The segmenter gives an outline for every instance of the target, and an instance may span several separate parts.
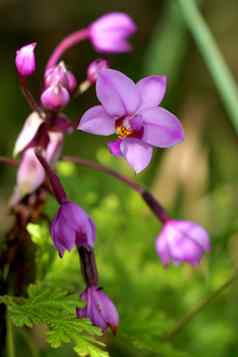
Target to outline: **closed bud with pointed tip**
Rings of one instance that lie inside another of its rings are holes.
[[[26,119],[22,129],[19,134],[15,143],[13,154],[15,156],[22,152],[28,145],[33,139],[37,132],[40,126],[43,122],[43,120],[39,115],[37,112],[32,112]]]
[[[51,235],[55,246],[59,253],[61,257],[64,255],[65,250],[71,251],[75,246],[83,246],[90,249],[94,244],[96,237],[95,225],[89,216],[85,213],[83,209],[73,202],[65,201],[61,205],[55,217],[52,222],[51,227]]]
[[[82,300],[86,302],[86,306],[83,308],[77,308],[76,313],[78,318],[86,318],[90,319],[93,324],[101,328],[104,333],[108,329],[106,328],[110,328],[115,335],[119,322],[119,315],[117,310],[115,306],[111,300],[99,287],[95,286],[88,286],[85,290],[80,296]]]
[[[92,61],[89,65],[87,69],[87,77],[88,81],[92,84],[96,83],[96,81],[101,70],[105,69],[109,67],[108,61],[104,59],[99,59]]]
[[[60,84],[61,85],[67,89],[70,93],[74,92],[77,86],[77,81],[75,77],[72,72],[68,70],[63,61],[60,62],[60,63],[55,66],[51,67],[47,69],[44,76],[44,80],[45,88],[47,88],[51,86]]]
[[[26,77],[30,76],[35,72],[36,68],[36,64],[35,55],[34,51],[36,46],[36,43],[31,43],[20,48],[16,53],[16,57],[15,61],[18,74],[22,77]]]
[[[64,107],[69,103],[70,97],[68,90],[60,84],[56,84],[58,85],[53,85],[49,87],[42,93],[41,98],[41,102],[43,107],[48,110],[54,111],[58,111]]]

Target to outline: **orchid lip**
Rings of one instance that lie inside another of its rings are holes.
[[[142,125],[139,129],[133,129],[131,125],[130,126],[130,121],[133,117],[125,117],[121,118],[120,118],[115,121],[115,131],[119,139],[124,139],[128,137],[131,137],[141,139],[143,135],[144,131],[144,129]],[[126,120],[126,124],[125,122]]]

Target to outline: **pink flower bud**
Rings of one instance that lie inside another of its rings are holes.
[[[14,193],[10,201],[10,205],[14,205],[20,201],[24,196],[33,192],[44,182],[45,176],[45,171],[37,158],[35,154],[35,148],[28,148],[23,152],[17,174],[17,182]],[[49,165],[54,165],[58,159],[62,151],[64,135],[59,132],[49,132],[49,142],[46,148],[43,153],[45,159]]]
[[[97,51],[102,52],[110,52],[114,53],[127,52],[131,50],[131,46],[128,42],[128,38],[136,32],[136,26],[133,20],[125,13],[116,12],[107,14],[101,17],[93,23],[90,27],[90,37],[93,45]]]
[[[19,202],[24,196],[34,191],[43,183],[45,176],[44,170],[35,155],[34,149],[30,148],[23,153],[17,174],[17,183],[13,194],[10,201],[10,205],[12,206]]]
[[[59,84],[55,85],[53,85],[49,87],[42,93],[41,98],[41,102],[44,108],[49,110],[56,111],[60,110],[61,109],[67,105],[70,99],[70,96],[68,91],[66,88]]]
[[[95,83],[98,77],[98,75],[100,71],[109,67],[108,61],[103,59],[97,59],[90,63],[87,69],[87,78],[90,83],[93,84]]]
[[[157,238],[156,244],[156,248],[157,252],[160,257],[163,264],[165,266],[172,262],[176,264],[183,263],[185,262],[193,266],[197,265],[200,261],[205,252],[209,252],[211,248],[208,233],[204,228],[197,224],[190,221],[168,220],[164,225],[161,232]]]
[[[15,61],[17,70],[20,76],[25,77],[31,76],[35,71],[36,69],[36,63],[34,51],[36,46],[36,43],[32,43],[27,45],[20,48],[16,53],[16,57]]]
[[[60,62],[59,64],[46,70],[44,77],[45,80],[44,85],[45,83],[45,88],[47,88],[54,85],[59,85],[59,84],[66,88],[70,93],[74,92],[77,86],[77,81],[75,77],[72,72],[67,69],[64,63],[65,62]]]
[[[43,123],[43,119],[41,118],[37,112],[32,112],[27,118],[21,131],[17,138],[14,149],[13,155],[15,156],[22,152],[26,147],[32,140],[36,134],[41,124]]]

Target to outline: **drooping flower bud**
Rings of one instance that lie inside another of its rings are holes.
[[[101,17],[93,23],[90,27],[90,37],[93,45],[97,51],[102,52],[108,52],[115,53],[126,52],[131,50],[131,46],[128,41],[129,37],[134,34],[137,28],[133,20],[125,13],[116,12],[107,14]]]
[[[63,61],[60,62],[60,63],[46,70],[44,77],[44,80],[45,88],[56,85],[60,84],[61,85],[71,93],[73,93],[75,90],[77,86],[77,81],[75,77],[72,72],[68,70]]]
[[[23,153],[19,167],[17,173],[16,185],[15,190],[12,196],[10,201],[10,205],[12,206],[19,202],[22,198],[28,194],[33,192],[43,183],[45,176],[44,170],[37,159],[33,148],[29,148]]]
[[[100,71],[109,67],[108,61],[104,59],[97,59],[90,63],[87,69],[87,80],[92,84],[96,83],[97,78]]]
[[[91,218],[85,213],[83,209],[73,202],[65,201],[61,205],[55,217],[52,222],[51,227],[51,233],[54,244],[59,253],[61,257],[64,255],[65,250],[71,251],[75,246],[82,246],[90,248],[93,247],[95,239],[96,239],[95,226]]]
[[[16,53],[16,57],[15,61],[17,70],[20,76],[25,77],[31,76],[35,71],[36,69],[36,63],[34,51],[36,46],[36,43],[32,43],[27,45],[20,48]]]
[[[103,332],[107,330],[107,328],[111,328],[112,332],[115,334],[119,323],[119,315],[117,310],[115,306],[111,300],[99,287],[95,286],[88,286],[81,295],[81,299],[86,302],[86,306],[83,308],[77,308],[76,313],[78,318],[89,318],[93,324],[101,328]]]
[[[43,120],[39,115],[37,112],[32,112],[27,118],[21,131],[17,138],[14,148],[13,155],[15,156],[24,150],[26,147],[32,140],[36,134],[40,126],[43,122]]]
[[[44,108],[48,110],[57,111],[61,109],[67,105],[70,99],[70,96],[68,91],[66,88],[59,84],[55,85],[53,85],[49,87],[42,93],[41,98],[41,102]]]
[[[161,232],[157,238],[156,244],[156,248],[158,255],[159,255],[164,266],[166,266],[173,261],[176,265],[177,264],[185,262],[193,266],[197,265],[200,261],[205,252],[209,252],[211,248],[208,233],[204,228],[197,224],[190,221],[186,221],[168,220],[164,225]]]
[[[33,192],[44,182],[45,178],[45,171],[36,156],[34,147],[30,147],[25,150],[22,155],[19,167],[17,173],[17,181],[14,193],[10,201],[10,205],[12,206],[19,202],[24,196]],[[42,153],[49,164],[52,165],[56,162],[60,155],[63,145],[63,134],[59,132],[49,132],[49,141],[46,148]]]

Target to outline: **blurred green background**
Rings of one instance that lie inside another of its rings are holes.
[[[125,11],[137,22],[139,30],[132,40],[134,47],[133,53],[107,57],[112,65],[136,80],[147,74],[167,74],[169,87],[164,106],[176,113],[183,123],[185,130],[185,142],[172,149],[159,151],[154,156],[152,165],[137,179],[151,189],[174,217],[192,219],[204,225],[210,232],[213,251],[196,270],[186,266],[162,268],[154,249],[154,240],[160,229],[159,224],[137,196],[115,180],[82,168],[72,167],[73,176],[69,171],[69,167],[59,166],[59,171],[68,191],[96,220],[98,232],[96,250],[102,285],[117,304],[121,315],[121,326],[118,336],[113,338],[109,335],[105,338],[112,356],[124,357],[137,356],[201,356],[232,357],[238,355],[238,312],[237,308],[238,288],[236,283],[208,305],[182,329],[165,343],[160,337],[196,305],[222,284],[237,266],[238,252],[238,198],[238,167],[237,163],[238,145],[237,136],[222,103],[211,76],[187,28],[181,13],[175,5],[176,0],[103,1],[57,0],[0,0],[0,21],[0,113],[1,119],[0,142],[0,155],[11,155],[15,139],[29,111],[19,89],[14,63],[15,49],[29,41],[37,41],[38,73],[31,81],[32,90],[38,95],[43,67],[51,51],[60,39],[68,33],[86,25],[105,12],[116,11]],[[209,0],[201,3],[202,12],[235,78],[238,78],[237,44],[238,26],[238,1]],[[107,152],[104,139],[77,132],[66,138],[65,153],[93,159],[133,176],[125,163],[114,158]],[[0,233],[5,232],[12,223],[5,207],[15,181],[15,169],[0,166]],[[73,286],[79,291],[84,286],[78,280],[79,270],[76,258],[73,254],[50,273],[59,284]],[[85,68],[91,60],[98,57],[86,42],[67,53],[65,60],[81,80],[85,80]],[[34,329],[33,337],[41,356],[74,356],[70,346],[60,350],[51,350],[40,336],[42,330]],[[73,102],[68,111],[72,119],[77,119],[96,99],[93,89]],[[23,341],[19,339],[21,351],[16,357],[29,353]],[[52,213],[52,201],[47,209]]]

